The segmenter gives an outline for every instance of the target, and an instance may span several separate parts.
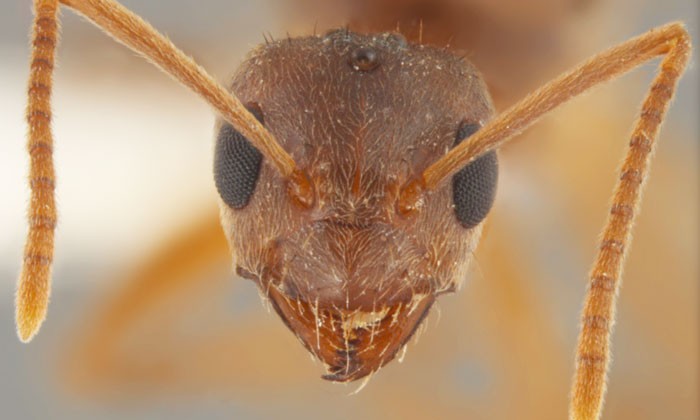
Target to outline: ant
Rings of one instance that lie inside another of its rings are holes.
[[[469,62],[437,49],[411,44],[395,33],[360,35],[344,29],[313,37],[273,41],[254,50],[238,71],[229,92],[143,20],[112,0],[61,0],[118,40],[141,54],[207,101],[219,115],[213,175],[220,198],[221,219],[239,276],[254,280],[280,317],[313,355],[325,363],[328,380],[344,382],[367,377],[395,358],[419,326],[438,296],[456,290],[467,268],[494,200],[498,171],[496,150],[548,112],[596,85],[624,73],[658,56],[664,57],[633,130],[589,282],[582,317],[570,413],[571,418],[598,418],[601,412],[610,357],[610,337],[621,274],[646,175],[661,124],[690,55],[690,38],[682,24],[671,22],[599,54],[538,89],[497,117],[479,72]],[[28,107],[31,200],[29,212],[29,230],[17,292],[17,328],[21,341],[30,341],[47,314],[56,221],[50,103],[57,36],[59,0],[36,0]]]

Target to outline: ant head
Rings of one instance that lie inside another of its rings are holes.
[[[256,48],[242,65],[233,81],[232,91],[287,150],[310,180],[314,201],[305,207],[291,198],[285,180],[231,125],[219,123],[215,159],[215,181],[222,200],[222,221],[230,243],[238,274],[255,280],[283,320],[311,352],[326,364],[329,380],[352,381],[376,371],[395,356],[415,332],[437,295],[455,289],[463,278],[470,258],[480,235],[481,223],[493,203],[497,170],[495,153],[487,154],[466,166],[447,183],[423,195],[420,210],[407,215],[397,210],[400,191],[430,165],[487,121],[494,111],[481,78],[471,64],[444,51],[426,46],[408,44],[397,34],[363,36],[340,29],[319,37],[283,40]]]

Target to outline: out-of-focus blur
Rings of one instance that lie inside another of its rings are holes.
[[[651,64],[558,110],[501,152],[499,192],[471,273],[461,292],[441,298],[418,342],[410,344],[402,364],[395,360],[378,373],[359,394],[349,396],[360,384],[336,385],[319,379],[322,371],[283,324],[261,304],[254,284],[230,274],[224,242],[216,227],[216,196],[211,173],[214,116],[203,102],[70,11],[63,9],[54,104],[59,216],[53,295],[46,324],[31,344],[20,344],[14,332],[13,289],[21,260],[27,199],[24,109],[29,51],[27,37],[32,16],[28,2],[4,2],[0,7],[0,198],[0,297],[0,405],[3,418],[317,418],[395,418],[560,419],[566,416],[579,314],[589,271],[627,137],[657,63]],[[445,13],[422,0],[377,2],[363,14],[339,0],[320,6],[318,0],[210,1],[179,0],[142,2],[131,0],[122,2],[150,21],[224,83],[250,48],[263,41],[263,32],[278,37],[308,34],[347,22],[354,27],[386,27],[380,7],[421,6],[425,40],[461,46],[485,72],[500,110],[537,85],[604,48],[672,20],[684,20],[698,44],[698,4],[692,0],[541,1],[533,2],[467,0],[440,0],[464,14]],[[693,59],[664,125],[626,267],[619,304],[605,419],[694,419],[699,417],[698,219],[699,191],[698,70]],[[400,14],[405,31],[418,30],[411,11]],[[451,38],[444,33],[465,15],[464,29]]]

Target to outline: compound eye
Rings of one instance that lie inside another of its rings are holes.
[[[221,127],[217,135],[214,160],[214,174],[216,189],[223,200],[230,208],[240,209],[246,206],[250,200],[254,192],[260,171],[262,156],[260,152],[250,144],[248,140],[231,125],[225,122]],[[258,105],[253,102],[245,106],[256,118],[260,123],[264,124],[262,111]]]
[[[456,217],[462,226],[466,228],[472,228],[476,226],[486,217],[494,202],[498,177],[498,164],[496,152],[492,151],[487,153],[468,164],[453,176],[453,200]],[[464,122],[459,128],[455,142],[455,146],[473,134],[481,128],[480,124]]]

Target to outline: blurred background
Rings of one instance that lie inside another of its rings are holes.
[[[351,418],[391,418],[560,419],[565,417],[584,287],[619,164],[640,102],[656,68],[655,62],[560,109],[502,151],[499,192],[470,276],[459,293],[441,298],[418,342],[409,344],[404,362],[392,361],[357,395],[349,396],[360,384],[338,385],[321,380],[322,366],[314,362],[278,318],[261,304],[255,285],[229,274],[227,250],[216,219],[216,195],[211,174],[214,114],[196,97],[65,8],[55,83],[54,126],[60,221],[49,318],[32,344],[20,345],[14,330],[13,294],[26,230],[24,215],[28,198],[24,115],[31,10],[28,2],[2,1],[0,9],[0,198],[0,403],[4,418]],[[525,3],[513,0],[385,0],[147,1],[128,0],[122,3],[147,19],[224,83],[264,33],[276,38],[308,34],[347,24],[357,30],[385,30],[396,27],[415,40],[423,20],[423,41],[464,51],[482,70],[500,111],[531,89],[592,54],[663,23],[683,19],[698,44],[698,4],[692,0],[539,0]],[[694,58],[663,127],[626,269],[619,303],[605,419],[695,419],[699,417],[698,215],[699,185],[698,69]]]

